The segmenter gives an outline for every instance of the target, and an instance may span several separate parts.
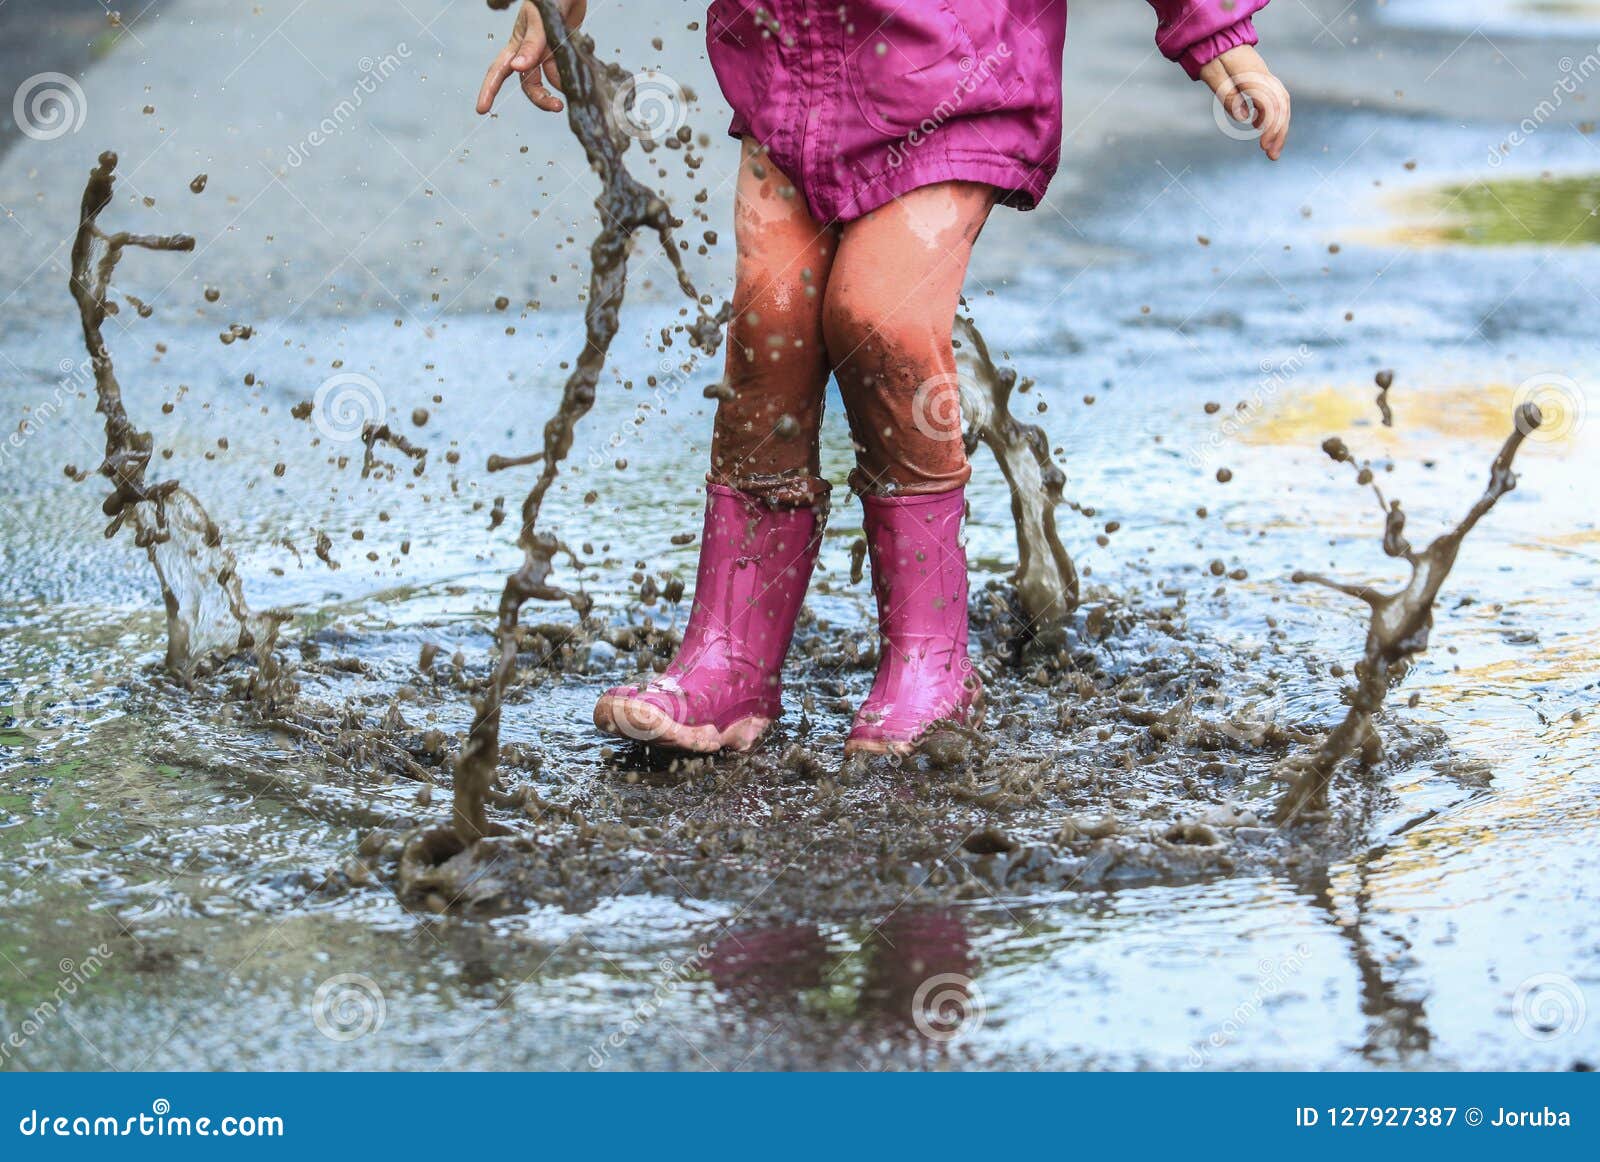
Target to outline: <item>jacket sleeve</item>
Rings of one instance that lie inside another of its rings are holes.
[[[1224,52],[1239,46],[1257,44],[1257,36],[1251,19],[1254,13],[1265,7],[1269,0],[1149,0],[1157,15],[1156,44],[1164,56],[1181,64],[1191,79],[1198,79],[1201,67]]]

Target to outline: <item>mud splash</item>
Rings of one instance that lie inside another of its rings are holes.
[[[519,541],[524,563],[507,578],[499,604],[495,664],[488,688],[477,702],[468,740],[455,762],[453,824],[458,844],[469,845],[492,832],[483,806],[498,767],[501,707],[516,674],[520,607],[530,600],[567,601],[582,617],[588,614],[590,599],[553,584],[554,555],[568,549],[554,533],[536,528],[542,503],[572,445],[575,425],[592,407],[599,378],[617,329],[626,286],[628,256],[636,230],[652,230],[673,266],[680,289],[696,307],[697,320],[683,327],[691,346],[710,356],[718,347],[728,308],[708,316],[709,299],[699,295],[686,271],[672,232],[679,224],[666,201],[635,179],[622,159],[632,139],[613,120],[630,79],[623,68],[596,58],[592,40],[580,32],[570,34],[554,0],[535,0],[562,79],[568,123],[603,185],[596,202],[602,228],[590,248],[591,278],[585,313],[585,343],[564,386],[559,407],[545,425],[542,451],[522,457],[494,457],[489,470],[539,462],[542,470],[522,502]],[[434,857],[452,845],[428,839]],[[505,8],[509,1],[490,0],[490,8]]]
[[[1009,486],[1018,552],[1018,566],[1013,578],[1017,600],[1030,627],[1036,632],[1059,626],[1078,608],[1080,584],[1072,560],[1060,541],[1055,522],[1055,510],[1062,502],[1066,476],[1050,455],[1048,437],[1040,426],[1022,424],[1009,412],[1011,394],[1020,386],[1016,370],[994,364],[985,340],[970,317],[958,316],[955,329],[963,414],[968,455],[981,443],[991,450]],[[1025,392],[1029,385],[1025,379],[1019,388]]]
[[[391,462],[380,459],[375,452],[378,444],[385,444],[413,461],[413,475],[420,477],[426,470],[428,449],[413,443],[404,434],[394,431],[389,423],[377,423],[368,421],[361,432],[364,451],[361,475],[364,479],[377,475],[391,479],[395,476],[395,467]]]
[[[1275,810],[1275,820],[1283,825],[1327,812],[1328,788],[1341,761],[1357,751],[1367,766],[1382,758],[1382,746],[1373,723],[1389,689],[1403,679],[1413,659],[1426,650],[1433,621],[1433,604],[1456,559],[1464,538],[1501,497],[1516,487],[1513,460],[1525,437],[1543,423],[1537,405],[1526,402],[1515,413],[1513,430],[1492,462],[1487,488],[1459,523],[1418,552],[1404,536],[1406,518],[1399,501],[1386,501],[1368,464],[1357,465],[1344,442],[1335,436],[1322,445],[1333,460],[1355,466],[1358,484],[1371,487],[1385,516],[1384,551],[1389,556],[1407,561],[1412,574],[1404,589],[1389,594],[1331,579],[1319,574],[1296,572],[1295,582],[1319,584],[1365,602],[1372,611],[1362,659],[1355,664],[1356,684],[1348,693],[1349,710],[1310,755],[1296,757],[1284,766],[1294,780]]]
[[[999,893],[1106,889],[1320,865],[1344,835],[1328,828],[1293,837],[1264,824],[1271,771],[1293,745],[1314,737],[1310,727],[1281,722],[1257,730],[1223,687],[1246,669],[1244,658],[1209,640],[1169,607],[1135,609],[1110,592],[1094,592],[1099,638],[1020,668],[1003,660],[1015,618],[1003,601],[979,599],[972,612],[975,646],[995,705],[1006,708],[992,731],[937,731],[904,761],[836,759],[844,737],[821,725],[787,727],[756,753],[705,758],[657,755],[642,745],[602,749],[599,778],[572,780],[555,771],[535,776],[512,795],[493,791],[490,802],[539,826],[485,837],[465,848],[452,831],[378,830],[363,840],[362,855],[375,879],[395,883],[403,899],[425,911],[489,916],[547,906],[580,913],[616,896],[657,895],[700,902],[739,901],[745,919],[880,914],[906,905],[989,899]],[[792,693],[811,712],[854,704],[871,682],[872,659],[857,657],[855,626],[804,615],[798,636]],[[558,657],[529,678],[542,700],[571,687]]]
[[[112,197],[117,154],[102,152],[85,185],[71,256],[70,289],[79,311],[84,339],[93,369],[98,410],[104,418],[105,454],[99,472],[113,483],[101,507],[110,520],[104,535],[114,537],[125,524],[132,527],[135,544],[145,551],[158,579],[167,622],[166,668],[187,685],[202,665],[235,650],[254,650],[259,671],[251,693],[271,702],[282,695],[272,649],[284,614],[251,612],[232,552],[225,547],[220,530],[197,498],[173,480],[151,482],[146,479],[153,448],[152,433],[138,430],[128,415],[102,328],[107,318],[118,313],[111,281],[127,248],[179,252],[193,251],[195,239],[187,235],[150,235],[103,231],[97,221]],[[143,318],[151,312],[149,306],[130,294],[118,292]]]

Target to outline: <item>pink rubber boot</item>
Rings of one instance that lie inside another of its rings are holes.
[[[820,521],[814,508],[775,510],[732,488],[710,484],[692,611],[677,655],[664,672],[644,686],[613,687],[600,698],[593,713],[596,726],[607,733],[664,747],[700,753],[751,749],[781,712],[781,668],[819,551]]]
[[[964,488],[941,493],[888,498],[864,496],[865,528],[879,613],[880,660],[872,691],[857,713],[846,744],[846,753],[907,753],[930,725],[941,718],[976,725],[982,718],[982,685],[968,658],[967,575],[965,554],[959,536],[964,507]]]

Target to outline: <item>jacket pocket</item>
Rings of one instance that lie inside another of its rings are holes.
[[[1041,24],[1039,8],[1065,3],[1060,0],[943,0],[959,22],[973,47],[972,67],[967,70],[973,83],[970,99],[981,112],[1008,107],[1026,80],[1025,64],[1035,56],[1041,39],[1034,28]],[[1059,53],[1055,68],[1047,71],[1052,74],[1059,69]]]
[[[917,130],[927,131],[953,116],[961,108],[961,80],[974,66],[976,50],[961,21],[944,0],[897,4],[882,23],[861,21],[862,27],[846,39],[848,81],[864,121],[879,133],[898,138]]]

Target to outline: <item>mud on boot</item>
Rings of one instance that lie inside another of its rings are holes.
[[[679,651],[663,673],[642,686],[619,686],[606,691],[595,706],[594,724],[608,734],[661,747],[698,753],[751,749],[781,713],[781,669],[818,554],[822,521],[813,508],[775,509],[745,493],[715,483],[707,486],[707,505],[692,609]]]
[[[880,660],[872,691],[857,713],[846,743],[846,753],[908,753],[930,726],[943,719],[974,727],[982,721],[983,686],[968,656],[967,565],[959,530],[964,511],[964,487],[943,493],[894,497],[863,496],[864,522],[879,616]]]

